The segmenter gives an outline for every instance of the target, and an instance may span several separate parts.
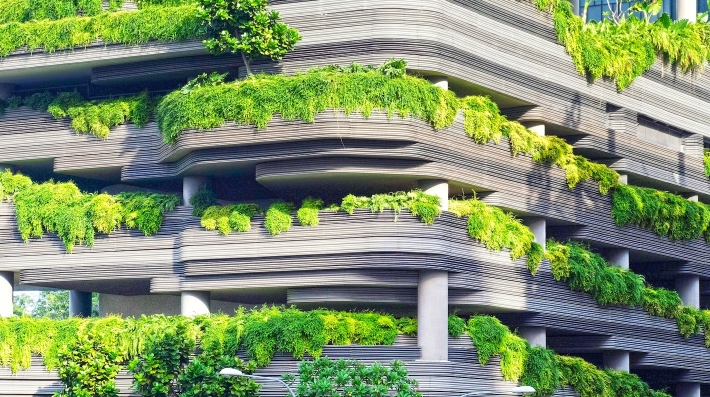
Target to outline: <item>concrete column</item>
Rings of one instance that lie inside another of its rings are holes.
[[[448,211],[449,190],[448,181],[442,180],[431,179],[429,180],[419,180],[418,183],[419,188],[426,193],[431,195],[438,196],[440,201],[440,207],[442,211]]]
[[[542,121],[526,121],[522,123],[526,128],[540,136],[545,136],[546,132],[545,131],[545,123]]]
[[[684,275],[677,278],[675,283],[677,291],[682,300],[683,304],[690,306],[696,309],[700,309],[700,281],[699,276],[691,275]]]
[[[696,0],[677,0],[676,4],[677,10],[677,20],[681,20],[685,19],[691,22],[691,23],[695,23],[697,19],[697,4]]]
[[[546,327],[519,327],[518,329],[519,335],[530,343],[532,346],[546,348]]]
[[[181,295],[181,313],[183,316],[192,317],[200,315],[210,315],[210,291],[184,291]]]
[[[206,182],[206,178],[204,177],[187,176],[183,178],[183,205],[190,206],[189,201],[202,186]]]
[[[436,270],[421,270],[419,274],[418,295],[418,344],[421,349],[421,360],[428,361],[448,361],[448,272]]]
[[[618,371],[622,371],[629,372],[630,366],[630,355],[628,351],[603,351],[603,363],[604,367],[612,369]]]
[[[626,174],[619,174],[619,183],[624,185],[628,185],[628,175]]]
[[[676,392],[675,397],[701,397],[701,390],[700,383],[678,383],[676,386]]]
[[[13,96],[16,87],[14,84],[8,83],[0,83],[0,100],[6,100]]]
[[[0,318],[10,317],[13,316],[13,301],[14,279],[14,272],[0,272]]]
[[[572,4],[573,11],[575,15],[581,15],[580,2],[580,0],[570,0],[570,1]]]
[[[532,232],[535,236],[534,241],[544,247],[546,246],[546,218],[540,218],[536,217],[534,218],[524,218],[524,224],[529,227]]]
[[[448,78],[445,76],[435,76],[428,79],[432,82],[432,84],[444,90],[448,90]]]
[[[608,249],[607,252],[607,262],[615,266],[628,270],[630,263],[630,253],[628,249]]]
[[[78,316],[81,317],[91,317],[92,311],[92,292],[87,292],[71,290],[69,293],[69,315],[72,317]]]
[[[699,197],[697,193],[684,193],[686,194],[682,195],[690,201],[695,202],[699,202]]]

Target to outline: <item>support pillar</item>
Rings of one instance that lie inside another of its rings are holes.
[[[581,15],[580,2],[580,0],[570,0],[571,4],[572,2],[573,13],[578,16]]]
[[[14,272],[0,272],[0,318],[4,318],[13,316],[13,301],[14,279]]]
[[[534,242],[539,243],[544,249],[546,246],[546,219],[539,217],[532,218],[524,218],[524,224],[529,227],[529,228],[534,235]]]
[[[0,100],[6,100],[13,96],[16,87],[14,84],[8,83],[0,83]]]
[[[607,251],[607,261],[611,264],[619,267],[628,271],[630,263],[630,253],[628,249],[611,249]]]
[[[628,175],[626,174],[619,174],[619,183],[624,185],[628,185]]]
[[[546,327],[519,327],[518,329],[519,335],[530,343],[533,347],[537,347],[546,348]]]
[[[436,270],[421,270],[419,274],[418,295],[418,344],[421,349],[421,361],[448,361],[448,272]]]
[[[627,351],[619,351],[612,350],[608,351],[603,351],[603,363],[604,367],[612,369],[618,371],[622,371],[629,372],[630,366],[630,353]]]
[[[700,309],[700,281],[699,276],[691,275],[682,275],[676,279],[676,289],[684,305],[690,306],[696,309]]]
[[[701,397],[701,390],[700,383],[678,383],[676,386],[676,392],[675,397]]]
[[[181,295],[181,315],[189,317],[194,317],[200,315],[210,315],[210,291],[184,291]]]
[[[676,4],[677,10],[677,20],[681,20],[685,19],[692,23],[695,23],[697,19],[697,4],[696,0],[677,0]]]
[[[444,90],[448,90],[448,78],[445,76],[435,76],[428,79],[432,82],[432,84]]]
[[[699,202],[699,197],[697,193],[687,193],[683,195],[686,198],[690,201],[695,202]]]
[[[419,188],[426,193],[432,195],[439,197],[440,205],[440,209],[443,211],[448,211],[449,191],[448,181],[442,180],[430,179],[432,180],[419,180],[418,183]]]
[[[92,293],[88,292],[71,290],[69,293],[69,317],[91,317],[92,311]]]
[[[206,182],[206,178],[204,177],[187,176],[183,178],[183,205],[190,206],[189,201],[202,186]]]
[[[545,123],[541,120],[536,120],[532,121],[525,121],[521,123],[529,130],[535,133],[540,136],[545,136],[546,132],[545,131]]]

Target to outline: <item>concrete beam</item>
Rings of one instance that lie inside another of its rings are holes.
[[[418,295],[418,344],[421,349],[421,360],[428,361],[448,361],[448,272],[436,270],[421,270],[419,274]]]
[[[518,329],[519,335],[530,343],[531,346],[546,348],[546,327],[520,327]]]
[[[181,313],[183,316],[192,317],[200,315],[210,315],[210,291],[186,291],[181,293]]]
[[[622,371],[629,372],[630,366],[630,353],[627,351],[603,351],[603,363],[604,367],[612,369],[618,371]]]
[[[92,293],[88,292],[71,290],[69,293],[69,313],[70,317],[91,317],[92,311]]]
[[[433,195],[439,197],[441,211],[448,211],[449,189],[448,181],[442,180],[431,179],[429,180],[418,180],[418,187],[423,191],[428,194]]]
[[[4,318],[13,316],[13,301],[14,279],[14,272],[0,272],[0,318]]]
[[[676,278],[676,289],[682,300],[683,304],[690,306],[696,309],[700,309],[700,281],[699,276],[691,275],[684,275]]]

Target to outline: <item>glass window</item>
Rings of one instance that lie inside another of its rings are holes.
[[[589,4],[587,18],[589,21],[594,20],[599,21],[603,19],[604,12],[610,11],[606,0],[592,0]],[[667,13],[674,19],[676,15],[676,5],[674,0],[665,0],[663,3],[663,11],[661,12]],[[698,8],[699,12],[704,12],[708,8],[707,0],[698,0]],[[621,7],[625,11],[633,4],[630,2],[624,2]],[[585,4],[585,0],[578,0],[580,5],[580,10],[583,10]],[[613,0],[608,2],[612,7],[616,6],[617,2]],[[704,3],[704,8],[700,8],[700,3]],[[636,17],[643,17],[639,13]]]

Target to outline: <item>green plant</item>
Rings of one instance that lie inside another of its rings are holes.
[[[193,207],[192,211],[192,215],[198,217],[202,217],[206,210],[210,207],[214,206],[217,201],[215,193],[210,189],[207,186],[203,185],[198,190],[189,200],[190,205]]]
[[[319,223],[319,212],[323,207],[323,201],[319,199],[315,199],[310,197],[303,200],[301,208],[298,209],[297,214],[299,221],[302,226],[317,226]]]
[[[68,346],[66,350],[59,354],[60,365],[58,371],[59,378],[65,386],[63,391],[57,392],[54,396],[61,397],[117,397],[119,392],[115,384],[115,378],[118,373],[123,358],[114,350],[107,346],[98,338],[82,338],[74,345]]]
[[[264,224],[271,235],[276,235],[290,230],[292,223],[292,218],[291,214],[295,207],[290,203],[273,203],[266,212],[265,217]]]
[[[234,396],[247,397],[257,397],[261,386],[252,379],[245,377],[236,377],[228,378],[220,375],[219,371],[224,368],[236,368],[250,375],[257,367],[252,363],[245,363],[234,355],[227,355],[217,351],[205,351],[193,360],[178,377],[178,384],[181,391],[180,397],[230,397]]]
[[[303,361],[299,364],[298,373],[299,383],[297,389],[297,395],[305,397],[330,396],[335,397],[360,397],[375,396],[420,397],[421,393],[417,392],[417,382],[409,377],[403,362],[395,360],[388,367],[378,363],[369,366],[356,361],[342,359],[334,361],[326,357],[322,357],[312,361]]]
[[[703,158],[704,164],[704,171],[706,176],[710,178],[710,149],[705,148],[707,149],[704,149],[704,160]]]
[[[447,320],[448,326],[448,334],[453,337],[457,338],[461,336],[465,332],[466,326],[466,322],[462,318],[455,315],[449,315]]]
[[[398,215],[402,209],[407,209],[424,223],[430,225],[434,223],[435,219],[441,213],[439,200],[438,196],[429,195],[418,189],[408,192],[397,192],[385,194],[376,194],[369,197],[363,196],[355,196],[351,194],[344,197],[340,206],[336,209],[344,211],[352,215],[355,209],[369,209],[373,212],[382,212],[387,209],[393,210]]]
[[[235,204],[237,205],[217,206],[212,206],[206,209],[202,215],[201,224],[206,230],[217,230],[226,236],[234,230],[241,232],[245,232],[251,230],[251,218],[260,212],[259,207],[255,204]]]
[[[481,242],[490,250],[498,251],[503,248],[509,248],[511,259],[516,259],[527,255],[527,265],[532,274],[535,274],[543,258],[543,247],[534,242],[534,236],[528,227],[524,226],[519,219],[515,218],[513,214],[504,212],[499,208],[488,206],[481,201],[475,199],[455,199],[449,200],[449,211],[460,217],[468,217],[468,232],[471,237]]]
[[[653,230],[657,234],[675,240],[691,240],[699,237],[708,230],[710,222],[710,211],[704,204],[691,201],[677,195],[652,189],[626,185],[619,185],[614,191],[612,197],[612,217],[618,226],[633,225]]]
[[[215,54],[230,53],[241,54],[247,73],[251,75],[249,61],[258,56],[263,56],[275,61],[281,59],[287,52],[292,50],[301,37],[297,30],[290,28],[283,23],[278,12],[267,10],[268,0],[251,0],[247,1],[229,0],[198,0],[200,6],[197,14],[203,25],[207,30],[209,38],[204,41],[205,46],[209,52]]]

